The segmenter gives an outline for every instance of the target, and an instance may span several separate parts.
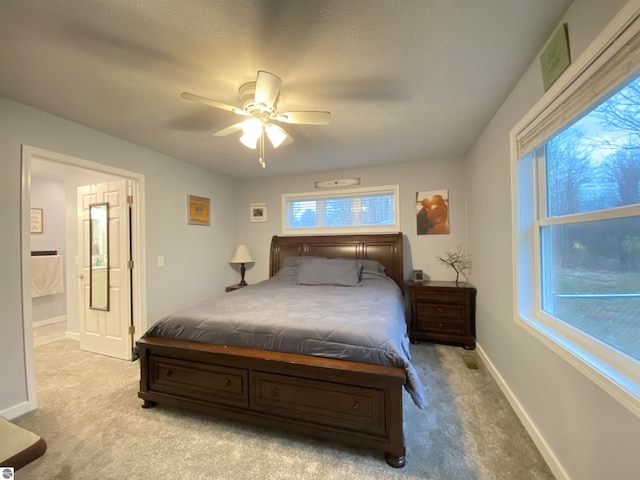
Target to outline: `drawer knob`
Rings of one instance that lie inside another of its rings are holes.
[[[226,379],[224,383],[224,385],[228,387],[231,386],[232,383],[230,379]]]
[[[442,308],[438,308],[438,312],[441,313],[442,313],[443,309],[442,311]]]
[[[442,323],[438,323],[438,325],[441,329],[443,326],[443,324]]]
[[[274,388],[271,392],[271,396],[275,397],[278,396],[279,392],[279,389],[278,388]]]
[[[354,410],[358,410],[360,405],[359,401],[355,401],[353,404],[353,408]]]
[[[168,369],[165,374],[168,377],[170,377],[172,374],[173,373],[171,369]]]

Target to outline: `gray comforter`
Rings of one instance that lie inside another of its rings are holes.
[[[385,276],[366,275],[357,287],[296,285],[288,276],[276,276],[264,281],[172,313],[154,324],[143,336],[180,339],[205,343],[302,354],[402,367],[406,370],[406,388],[416,405],[422,409],[425,402],[423,389],[414,367],[411,365],[402,293],[393,280]]]

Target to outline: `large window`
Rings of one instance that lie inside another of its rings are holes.
[[[329,233],[384,232],[394,232],[399,231],[398,196],[398,185],[377,187],[362,188],[334,191],[323,191],[295,194],[286,194],[282,196],[283,214],[283,232],[290,234]]]
[[[605,50],[605,58],[599,57],[563,92],[523,127],[514,131],[514,197],[516,201],[514,239],[516,251],[517,316],[526,327],[562,353],[582,370],[640,415],[640,35],[629,28]]]
[[[544,188],[543,203],[538,221],[540,230],[542,307],[545,311],[640,361],[640,78],[636,78],[631,84],[624,86],[613,96],[592,110],[580,120],[554,136],[540,147],[541,177],[538,181],[540,189]]]

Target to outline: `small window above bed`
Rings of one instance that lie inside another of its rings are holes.
[[[283,222],[283,234],[338,233],[354,233],[399,232],[399,185],[386,186],[338,190],[327,192],[313,192],[289,194],[282,195]]]

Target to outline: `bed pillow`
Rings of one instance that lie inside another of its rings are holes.
[[[287,266],[285,267],[281,267],[275,274],[276,277],[287,277],[288,280],[292,280],[294,284],[297,272],[297,267],[293,267]]]
[[[385,273],[381,272],[377,272],[370,270],[365,270],[363,269],[361,273],[361,280],[371,279],[382,278],[390,278]]]
[[[285,257],[282,261],[281,268],[290,267],[297,267],[301,259],[322,259],[327,257],[305,256],[287,256],[289,257]]]
[[[363,268],[363,272],[366,271],[370,272],[383,273],[385,272],[385,267],[380,263],[378,261],[365,259],[360,259],[356,261],[361,262]]]
[[[298,266],[296,280],[298,284],[305,285],[324,285],[347,286],[356,286],[360,281],[360,275],[362,268],[362,264],[358,261],[338,259],[301,259]]]

